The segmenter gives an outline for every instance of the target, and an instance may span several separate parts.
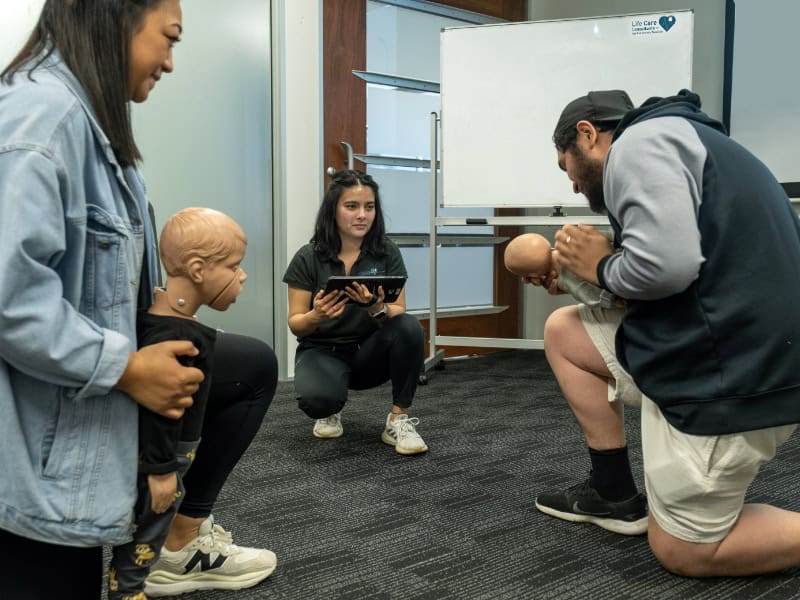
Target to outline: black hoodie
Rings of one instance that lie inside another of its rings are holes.
[[[800,222],[779,182],[757,158],[728,137],[723,126],[701,111],[699,96],[683,89],[676,97],[650,99],[625,115],[614,135],[604,174],[604,186],[610,219],[620,252],[602,262],[598,269],[602,286],[628,300],[626,314],[616,336],[618,359],[646,396],[656,402],[671,425],[689,434],[724,434],[800,422]]]

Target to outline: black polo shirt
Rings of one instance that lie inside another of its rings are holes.
[[[368,314],[366,309],[355,304],[348,304],[339,318],[322,322],[314,332],[305,337],[298,337],[301,347],[315,345],[340,345],[360,343],[379,328],[379,322]],[[311,301],[307,310],[312,310],[314,295],[321,289],[325,288],[328,277],[332,275],[346,275],[344,264],[339,258],[329,259],[315,251],[313,244],[309,243],[303,246],[292,259],[283,277],[283,282],[290,286],[311,292]],[[398,275],[407,276],[406,268],[399,249],[391,240],[385,240],[386,255],[377,255],[363,249],[353,265],[350,275]]]

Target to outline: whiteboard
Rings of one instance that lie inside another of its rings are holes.
[[[797,24],[800,20],[800,4],[795,0],[735,0],[735,30],[733,38],[732,85],[731,98],[730,129],[731,137],[746,147],[765,163],[782,183],[800,182],[800,163],[797,158],[797,141],[800,136],[800,80],[797,76],[798,41]]]
[[[687,10],[662,13],[486,25],[443,29],[441,33],[441,134],[442,206],[485,207],[587,206],[584,196],[572,194],[572,186],[565,174],[558,168],[552,134],[562,109],[568,102],[595,89],[626,89],[636,106],[650,96],[674,95],[681,88],[691,88],[694,11]]]

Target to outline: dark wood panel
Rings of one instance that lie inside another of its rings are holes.
[[[525,4],[524,0],[439,0],[435,3],[452,7],[475,12],[512,21],[522,21],[525,17]]]
[[[455,336],[520,339],[520,328],[517,321],[509,318],[506,311],[498,314],[467,317],[459,317],[437,318],[437,336]],[[497,349],[479,347],[443,346],[445,357],[461,356],[466,355],[491,353]],[[429,319],[420,320],[425,332],[426,354],[427,357],[429,346]],[[518,301],[513,304],[518,307]]]
[[[324,0],[323,5],[323,33],[324,165],[326,169],[332,165],[337,171],[347,167],[346,156],[339,142],[345,141],[351,144],[355,153],[366,153],[366,82],[352,74],[352,70],[364,70],[366,66],[366,0]],[[355,167],[363,169],[363,164]]]
[[[495,246],[494,255],[494,303],[498,306],[509,306],[508,310],[503,313],[500,320],[503,324],[503,333],[495,337],[517,337],[521,329],[519,324],[520,286],[518,278],[505,269],[504,262],[504,252],[507,242],[501,245]],[[495,235],[511,239],[521,233],[521,226],[501,226],[495,228]],[[520,209],[495,209],[495,216],[521,216],[524,212]]]

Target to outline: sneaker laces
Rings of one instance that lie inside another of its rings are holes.
[[[397,431],[397,436],[398,440],[407,436],[418,435],[414,427],[419,423],[419,418],[415,417],[407,418],[397,418],[393,423]]]
[[[339,420],[339,414],[338,413],[331,415],[328,417],[322,419],[323,423],[326,425],[331,426],[335,426],[338,424]]]
[[[208,554],[212,551],[216,551],[223,555],[228,556],[238,553],[240,551],[239,547],[232,543],[232,534],[224,529],[219,525],[213,524],[210,530],[207,534],[200,536],[196,539],[196,544],[204,553]]]

